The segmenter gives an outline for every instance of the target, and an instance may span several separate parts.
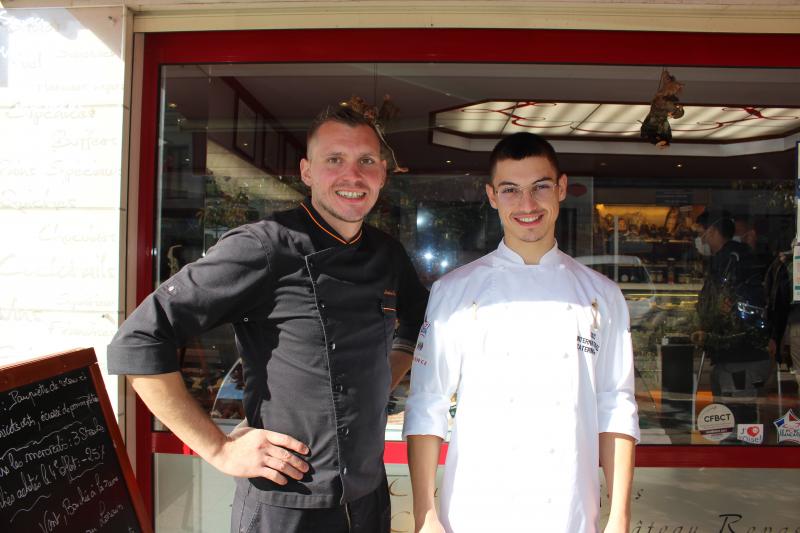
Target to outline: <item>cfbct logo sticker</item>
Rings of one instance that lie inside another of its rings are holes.
[[[764,437],[763,424],[737,424],[737,439],[741,441],[753,444],[762,444]]]
[[[707,406],[698,414],[697,421],[697,428],[702,436],[706,439],[712,441],[722,441],[734,431],[735,427],[735,421],[734,416],[730,409],[724,405],[715,403]]]

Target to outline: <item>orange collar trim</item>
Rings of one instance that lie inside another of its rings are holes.
[[[353,244],[359,240],[362,236],[363,230],[360,229],[357,235],[350,241],[346,241],[339,236],[333,233],[324,227],[313,215],[309,209],[305,204],[301,202],[300,206],[304,209],[313,222],[323,231],[329,235],[342,244],[348,245],[349,244]]]

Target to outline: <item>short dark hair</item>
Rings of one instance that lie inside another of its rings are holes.
[[[717,217],[712,217],[710,212],[707,209],[699,214],[695,220],[699,224],[705,229],[712,228],[716,229],[725,241],[731,240],[736,232],[736,224],[733,220],[733,216],[727,211],[720,212]]]
[[[732,239],[735,233],[735,224],[733,219],[729,217],[722,217],[713,222],[711,226],[717,229],[722,237],[727,241]]]
[[[712,227],[714,227],[726,241],[731,240],[735,233],[735,223],[733,218],[729,212],[723,211],[721,215],[716,218],[712,219],[711,215],[708,210],[704,210],[696,219],[696,222],[705,229]]]
[[[321,126],[328,122],[335,122],[349,126],[354,128],[360,126],[366,126],[374,131],[382,148],[381,136],[377,132],[373,121],[365,116],[365,115],[354,110],[350,107],[341,105],[329,105],[322,110],[315,118],[308,129],[307,136],[307,145],[309,144]]]
[[[502,139],[494,148],[490,156],[490,167],[489,182],[493,179],[494,173],[498,162],[511,159],[516,160],[522,160],[529,157],[544,157],[549,161],[556,171],[556,180],[561,174],[560,168],[555,150],[549,142],[542,137],[533,133],[523,132],[518,132]]]

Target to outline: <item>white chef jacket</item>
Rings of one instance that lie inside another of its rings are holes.
[[[434,435],[445,438],[448,428],[448,412],[454,392],[458,403],[440,492],[440,518],[447,532],[499,532],[593,533],[598,530],[599,501],[599,432],[617,432],[639,439],[638,417],[634,394],[633,361],[627,304],[616,284],[553,247],[537,265],[525,265],[523,259],[501,242],[497,250],[442,277],[434,283],[415,351],[403,435]]]

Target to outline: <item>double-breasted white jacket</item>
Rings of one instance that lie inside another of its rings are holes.
[[[634,373],[628,311],[624,298],[616,284],[553,247],[537,265],[525,265],[521,257],[501,242],[495,251],[442,277],[434,284],[416,348],[405,415],[403,435],[435,435],[445,438],[448,430],[448,413],[454,394],[458,401],[440,493],[440,517],[448,532],[513,532],[580,533],[597,531],[599,510],[599,432],[617,432],[639,439],[638,417],[634,394]]]

